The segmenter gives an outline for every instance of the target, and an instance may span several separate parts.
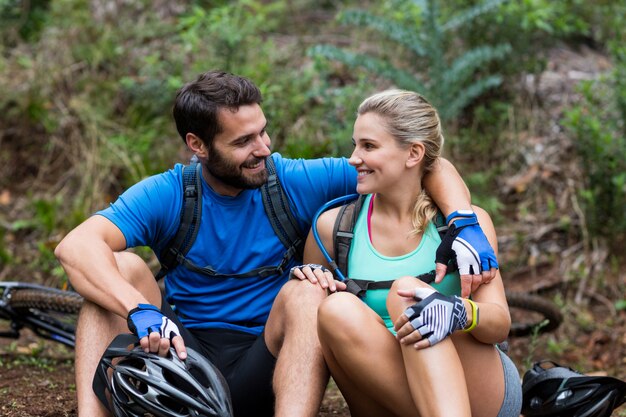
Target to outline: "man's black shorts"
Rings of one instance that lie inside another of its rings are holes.
[[[228,382],[235,416],[240,417],[256,416],[254,417],[271,417],[274,413],[274,396],[272,388],[272,378],[276,360],[266,346],[263,333],[259,336],[248,333],[226,329],[187,329],[181,324],[176,315],[166,301],[162,300],[162,312],[177,324],[186,345],[201,353],[217,367]]]

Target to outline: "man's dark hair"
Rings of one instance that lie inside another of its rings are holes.
[[[198,76],[196,80],[183,86],[177,93],[173,110],[173,114],[177,129],[182,139],[186,143],[186,133],[192,133],[199,137],[207,146],[211,144],[215,136],[223,130],[218,121],[218,113],[220,109],[225,108],[235,111],[242,105],[258,104],[262,103],[262,95],[257,86],[249,79],[222,71],[209,71]]]

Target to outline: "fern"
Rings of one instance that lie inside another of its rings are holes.
[[[373,29],[386,35],[389,39],[394,41],[412,51],[418,55],[423,56],[426,54],[426,49],[422,43],[421,37],[419,33],[415,32],[414,28],[399,26],[396,22],[384,17],[374,15],[368,11],[362,10],[349,10],[340,14],[338,19],[340,23],[353,25],[355,26]]]
[[[419,16],[413,23],[401,22],[389,16],[377,15],[365,10],[352,10],[341,13],[338,17],[339,23],[378,32],[386,39],[399,46],[408,53],[405,60],[408,64],[399,69],[382,56],[375,56],[329,45],[318,45],[309,50],[310,55],[340,62],[351,68],[360,68],[393,82],[397,87],[417,91],[424,95],[437,106],[443,120],[449,120],[455,117],[474,100],[488,90],[501,84],[501,77],[496,74],[477,79],[477,72],[486,72],[490,63],[505,57],[512,50],[509,44],[485,45],[455,55],[452,45],[458,45],[455,32],[459,30],[480,16],[493,10],[507,0],[490,0],[457,13],[445,22],[441,22],[442,18],[440,13],[438,0],[413,1],[414,6],[418,8]],[[394,4],[400,5],[399,0],[394,0]]]
[[[350,67],[355,67],[359,66],[369,71],[388,79],[394,80],[399,87],[406,89],[420,89],[425,88],[424,84],[420,82],[416,75],[393,66],[386,61],[378,58],[367,55],[344,50],[330,45],[318,45],[309,50],[312,54],[341,62]]]
[[[478,17],[495,9],[505,2],[507,0],[488,0],[481,4],[479,4],[468,9],[454,17],[441,26],[443,31],[450,31],[455,30],[469,23]]]

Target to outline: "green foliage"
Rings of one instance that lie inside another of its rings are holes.
[[[549,320],[546,319],[533,328],[530,335],[530,340],[528,344],[528,352],[523,362],[526,369],[531,369],[534,361],[535,353],[539,344],[540,338],[540,333],[541,329],[549,324]]]
[[[356,78],[345,84],[332,79],[334,72],[327,61],[317,60],[310,71],[316,76],[311,75],[309,84],[303,86],[304,98],[303,108],[307,117],[300,113],[295,127],[285,143],[284,150],[286,155],[308,158],[326,156],[350,156],[353,146],[351,141],[354,122],[358,105],[363,98],[364,92],[369,90],[371,86],[365,77]]]
[[[626,126],[626,108],[624,99],[626,95],[626,84],[623,79],[626,69],[626,47],[614,46],[615,68],[612,74],[605,78],[581,83],[580,90],[583,97],[582,102],[567,111],[564,124],[573,136],[577,152],[581,159],[580,168],[584,174],[585,186],[579,193],[590,235],[608,241],[615,249],[624,243],[624,234],[626,230],[626,165]]]
[[[6,231],[4,227],[0,227],[0,264],[7,264],[12,261],[12,257],[7,247],[6,246],[5,235],[6,237]]]
[[[463,27],[480,16],[495,9],[502,4],[505,0],[491,0],[475,6],[469,7],[444,20],[440,11],[439,1],[433,0],[416,2],[408,16],[416,16],[416,20],[395,16],[392,12],[385,15],[377,15],[365,10],[349,10],[339,15],[339,21],[344,25],[352,25],[377,32],[391,42],[393,52],[400,47],[400,58],[394,59],[384,54],[374,55],[368,52],[357,52],[330,45],[318,45],[310,50],[310,54],[341,62],[353,69],[360,68],[392,82],[398,87],[419,92],[428,98],[438,109],[442,120],[449,120],[454,118],[469,104],[488,90],[498,86],[503,80],[496,74],[478,76],[490,63],[505,57],[511,50],[509,44],[480,45],[468,50],[459,46],[459,39],[454,35]],[[391,4],[402,8],[401,2],[391,0]]]
[[[33,40],[38,37],[46,23],[50,0],[32,0],[28,1],[14,0],[0,0],[0,26],[5,28],[0,39],[10,43],[16,42],[20,39],[29,40]]]

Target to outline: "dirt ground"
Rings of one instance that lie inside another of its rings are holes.
[[[26,330],[25,335],[16,341],[0,339],[0,416],[7,417],[70,417],[77,416],[75,379],[72,352],[52,343],[39,341]],[[350,416],[342,396],[331,380],[318,417]]]
[[[0,339],[0,416],[13,417],[69,417],[77,415],[75,393],[76,389],[74,377],[73,352],[51,342],[42,342],[27,331],[18,341]],[[626,378],[626,334],[621,326],[617,331],[597,332],[583,335],[575,341],[576,349],[566,349],[559,353],[554,351],[559,339],[568,327],[567,323],[554,334],[541,335],[535,338],[529,337],[510,339],[510,354],[522,374],[527,367],[529,362],[541,359],[551,359],[569,366],[583,365],[584,369],[619,377]],[[350,415],[344,400],[337,388],[331,380],[318,417],[346,417]],[[613,417],[626,417],[626,406],[622,406],[613,413]],[[602,363],[607,366],[601,367],[593,367]],[[626,317],[621,317],[622,327]],[[597,314],[603,314],[599,309]]]

